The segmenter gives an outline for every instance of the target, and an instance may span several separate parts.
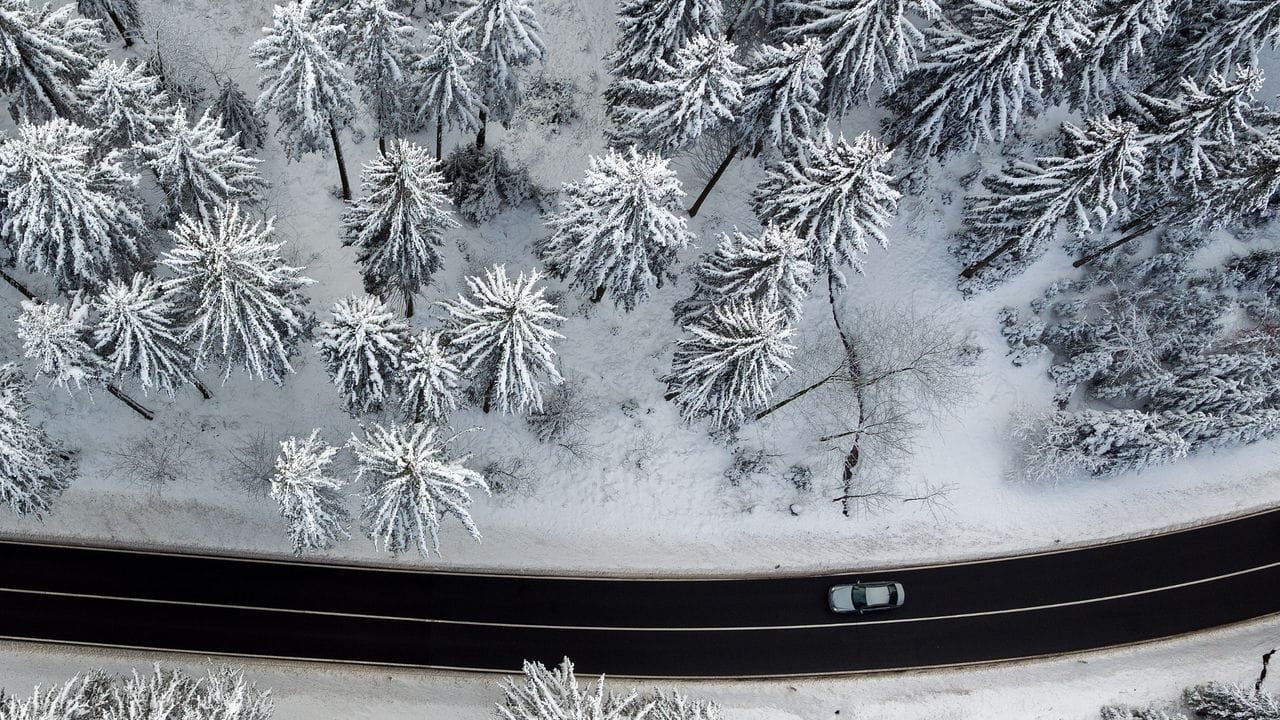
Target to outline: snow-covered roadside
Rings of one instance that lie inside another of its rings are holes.
[[[1105,704],[1141,705],[1174,702],[1183,688],[1210,680],[1252,683],[1260,667],[1260,656],[1280,642],[1280,618],[1271,618],[1164,642],[1066,657],[971,668],[822,679],[791,679],[757,682],[674,682],[687,694],[718,700],[728,716],[739,720],[847,718],[921,720],[945,717],[957,720],[1093,720]],[[498,676],[237,659],[244,664],[247,679],[272,689],[276,720],[310,720],[333,717],[345,718],[475,720],[493,717],[492,705],[501,698]],[[119,673],[160,660],[203,674],[203,658],[86,648],[0,642],[0,688],[21,696],[37,684],[49,686],[91,667]],[[630,687],[630,680],[610,681],[614,688]]]

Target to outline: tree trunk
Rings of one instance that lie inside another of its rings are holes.
[[[109,16],[123,40],[125,49],[126,48],[132,47],[134,43],[132,38],[126,30],[119,18],[117,14],[113,9],[108,11]]]
[[[490,412],[493,389],[497,380],[496,374],[489,382],[485,390],[482,408],[483,412],[487,414]]]
[[[414,314],[414,303],[412,295],[413,294],[407,293],[404,295],[405,305],[405,318],[412,318]]]
[[[337,129],[336,123],[331,119],[330,125],[331,133],[331,139],[335,154],[340,175],[342,191],[342,198],[345,200],[351,200],[351,191]]]
[[[844,348],[852,387],[857,405],[858,415],[856,429],[860,430],[865,424],[865,405],[862,393],[862,370],[859,357],[851,339],[843,329],[836,305],[834,271],[828,270],[828,296],[834,323]],[[842,514],[848,517],[851,511],[849,501],[853,479],[860,457],[860,449],[855,436],[855,440],[844,461],[842,473],[842,483],[844,498],[842,498]]]
[[[606,291],[605,285],[599,285],[589,300],[593,303],[599,303],[603,297]]]
[[[487,113],[482,110],[479,114],[480,127],[476,139],[476,145],[477,149],[483,149],[485,145],[486,139]]]
[[[1132,232],[1088,255],[1073,262],[1073,267],[1078,268],[1127,243],[1145,234],[1154,228],[1154,225],[1147,224]]]
[[[436,158],[438,162],[442,160],[442,147],[443,125],[443,115],[437,116],[435,139]]]
[[[380,135],[378,139],[378,143],[380,155],[385,157],[386,153],[386,148],[385,137]]]
[[[202,397],[203,400],[207,400],[212,399],[212,395],[208,388],[197,378],[192,377],[191,384],[195,387]]]
[[[1017,245],[1018,238],[1014,237],[1002,244],[990,254],[966,268],[961,273],[961,277],[968,279],[972,278],[988,266],[997,259],[1010,251]]]
[[[3,270],[0,270],[0,278],[10,285],[27,299],[33,301],[37,301],[36,296],[19,281]]]
[[[107,383],[106,388],[108,392],[120,400],[145,419],[150,421],[154,419],[154,413],[140,404],[121,390],[115,385],[111,383]]]
[[[738,151],[737,145],[733,145],[730,149],[697,198],[693,205],[689,208],[688,213],[690,217],[696,216],[700,208],[712,189],[727,169],[733,159]]]

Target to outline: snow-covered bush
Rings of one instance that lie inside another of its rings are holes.
[[[271,480],[270,496],[278,502],[296,553],[329,547],[337,541],[349,538],[348,526],[350,517],[342,490],[344,483],[328,474],[328,468],[338,450],[319,437],[319,430],[315,430],[305,439],[290,437],[280,443],[280,451]]]
[[[628,717],[646,717],[649,708],[634,690],[623,697],[606,690],[603,677],[585,687],[579,685],[570,660],[566,657],[556,669],[550,669],[538,662],[524,661],[523,675],[520,679],[505,678],[502,684],[504,698],[497,708],[501,720],[545,720],[549,718],[568,720],[613,720]]]
[[[449,457],[447,439],[437,439],[438,428],[425,424],[384,426],[376,424],[366,427],[364,439],[352,437],[349,446],[357,459],[358,479],[364,481],[362,516],[365,533],[376,543],[395,554],[415,546],[424,557],[439,551],[439,527],[444,515],[453,515],[474,539],[480,540],[480,533],[470,514],[471,490],[478,489],[488,495],[489,489],[483,477],[463,464],[470,456]]]
[[[554,313],[554,306],[544,299],[545,288],[535,286],[541,277],[536,270],[510,280],[503,265],[485,271],[484,277],[467,277],[471,297],[459,296],[456,302],[443,302],[448,349],[461,375],[472,383],[473,393],[481,399],[485,413],[493,406],[503,413],[522,413],[542,408],[542,376],[554,384],[563,382],[554,361],[555,353],[551,343],[564,337],[550,327],[564,320]]]
[[[500,149],[481,150],[472,144],[466,144],[450,153],[444,162],[442,169],[443,176],[448,185],[448,194],[461,216],[474,223],[487,222],[504,209],[518,206],[537,194],[526,168],[509,163]]]
[[[68,486],[76,474],[76,464],[61,446],[28,420],[26,413],[30,406],[26,394],[27,383],[16,366],[10,363],[0,366],[0,502],[17,514],[41,516],[49,511],[53,502]],[[0,699],[0,711],[4,707]]]
[[[1267,693],[1237,684],[1213,682],[1188,689],[1184,694],[1184,701],[1198,716],[1212,720],[1280,720],[1280,699]]]
[[[333,319],[319,324],[316,346],[334,384],[338,387],[345,409],[353,415],[380,411],[390,401],[398,384],[401,365],[401,354],[409,334],[409,327],[376,298],[364,295],[341,299],[333,306]]]
[[[579,106],[582,101],[582,92],[573,80],[543,73],[531,80],[515,113],[516,118],[555,130],[562,126],[573,124],[580,118],[581,112]]]

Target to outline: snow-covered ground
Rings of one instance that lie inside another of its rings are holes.
[[[1094,720],[1103,704],[1172,705],[1185,687],[1213,680],[1252,684],[1260,669],[1261,655],[1275,646],[1280,634],[1280,620],[1271,618],[1164,642],[1053,659],[957,669],[835,678],[740,682],[684,682],[670,684],[693,696],[714,699],[725,708],[725,717],[740,720],[882,719],[913,720]],[[493,705],[502,698],[498,676],[277,662],[239,659],[247,679],[273,691],[276,720],[311,720],[330,717],[375,719],[476,720],[494,717]],[[206,669],[203,658],[110,650],[0,642],[0,687],[20,697],[37,684],[49,687],[91,667],[122,674],[135,667],[145,670],[156,659],[202,676]],[[633,681],[618,679],[608,681],[616,690],[633,687]]]

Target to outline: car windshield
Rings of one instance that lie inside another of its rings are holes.
[[[855,607],[864,607],[866,604],[866,595],[865,588],[858,586],[854,586],[852,589],[852,600]]]

